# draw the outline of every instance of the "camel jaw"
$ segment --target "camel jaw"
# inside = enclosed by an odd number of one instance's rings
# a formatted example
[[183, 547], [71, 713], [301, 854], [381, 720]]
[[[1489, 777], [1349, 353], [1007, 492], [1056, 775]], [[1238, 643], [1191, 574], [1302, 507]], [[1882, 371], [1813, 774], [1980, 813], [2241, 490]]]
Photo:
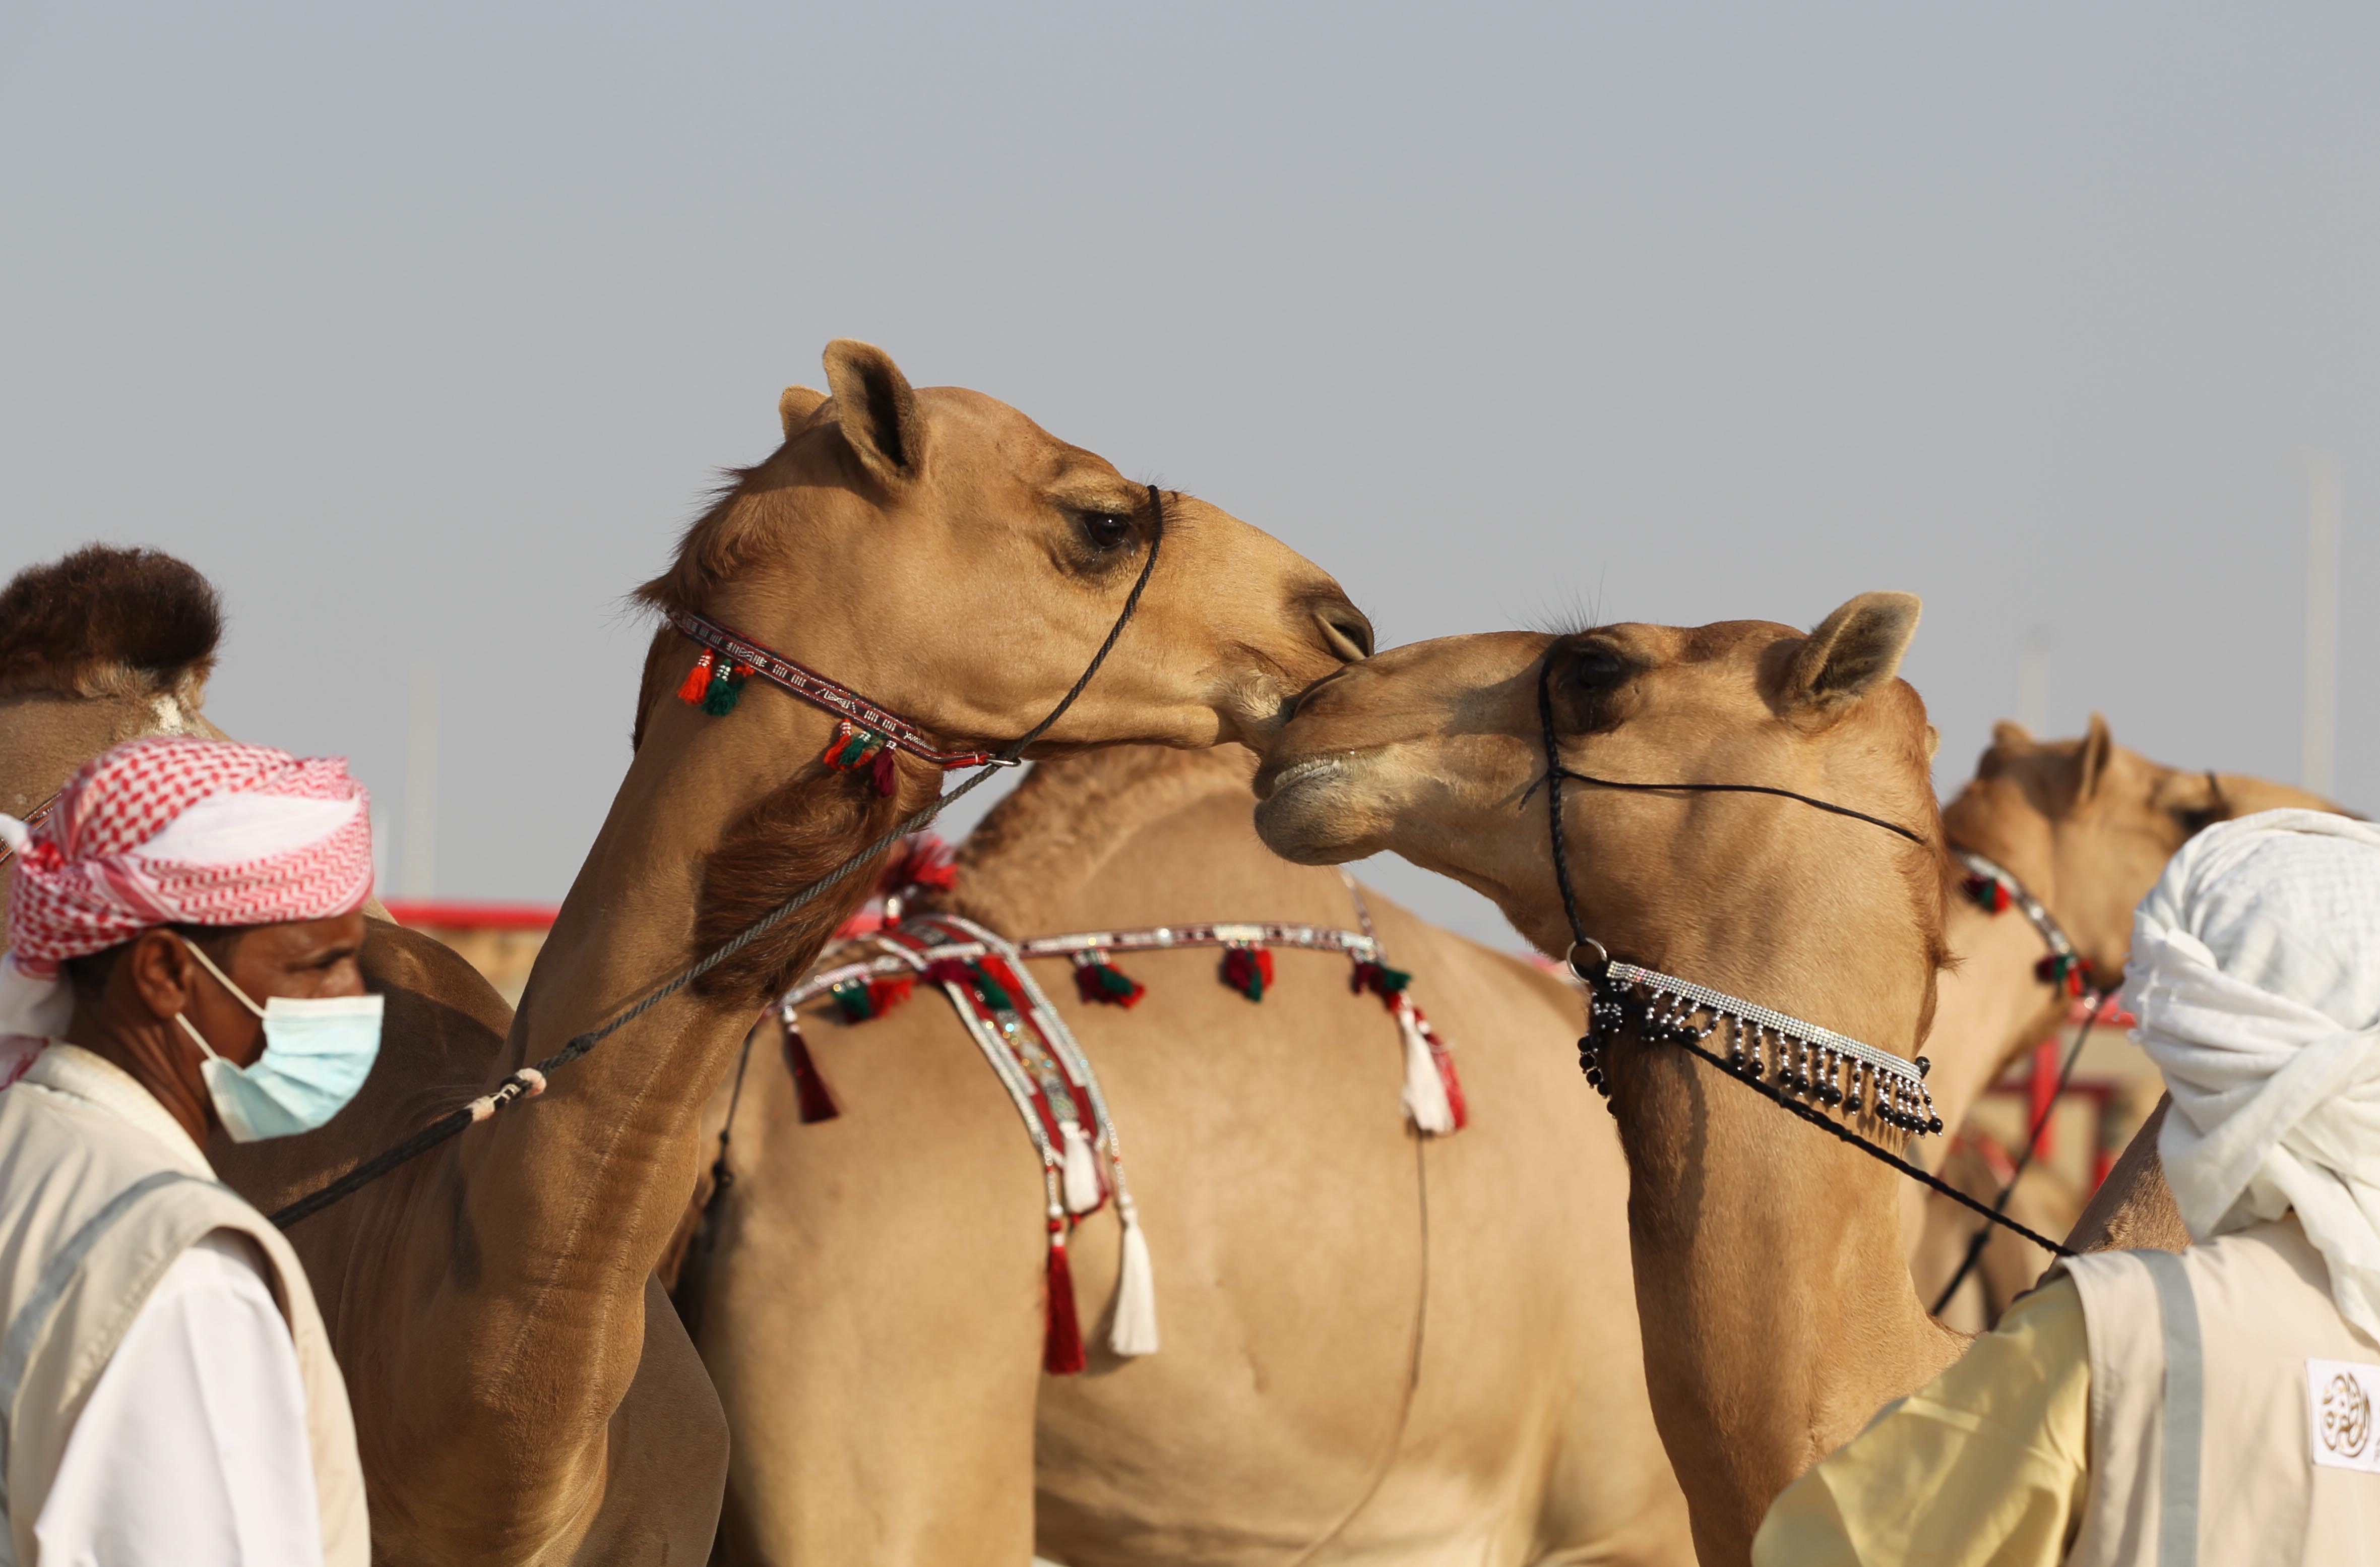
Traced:
[[1378, 790], [1368, 786], [1377, 781], [1378, 751], [1357, 753], [1341, 752], [1300, 759], [1282, 765], [1266, 764], [1253, 784], [1259, 800], [1255, 816], [1258, 833], [1272, 851], [1296, 863], [1326, 865], [1364, 857], [1377, 851], [1376, 838], [1390, 820]]

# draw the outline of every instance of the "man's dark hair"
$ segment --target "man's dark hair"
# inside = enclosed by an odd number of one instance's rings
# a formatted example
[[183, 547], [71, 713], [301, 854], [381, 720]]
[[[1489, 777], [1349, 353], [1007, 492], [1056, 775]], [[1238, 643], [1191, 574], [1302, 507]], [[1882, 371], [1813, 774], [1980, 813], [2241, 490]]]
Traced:
[[[117, 961], [132, 942], [128, 941], [100, 951], [63, 961], [60, 969], [77, 998], [95, 998], [104, 991]], [[205, 953], [219, 967], [228, 967], [230, 950], [249, 927], [218, 927], [176, 924], [165, 927]]]

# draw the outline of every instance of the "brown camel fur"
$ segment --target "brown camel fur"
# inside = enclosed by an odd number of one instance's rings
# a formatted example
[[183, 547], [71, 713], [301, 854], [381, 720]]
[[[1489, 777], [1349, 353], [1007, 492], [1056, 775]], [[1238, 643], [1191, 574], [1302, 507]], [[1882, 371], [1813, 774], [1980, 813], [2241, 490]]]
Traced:
[[[690, 1313], [735, 1433], [722, 1555], [735, 1563], [1021, 1563], [1038, 1549], [1072, 1567], [1128, 1563], [1686, 1561], [1685, 1510], [1654, 1431], [1621, 1257], [1625, 1172], [1608, 1118], [1572, 1079], [1575, 992], [1532, 966], [1437, 929], [1370, 895], [1390, 963], [1414, 973], [1414, 995], [1457, 1053], [1471, 1125], [1450, 1138], [1416, 1138], [1401, 1111], [1398, 1032], [1376, 998], [1351, 994], [1346, 958], [1284, 948], [1260, 1005], [1218, 984], [1211, 950], [1120, 957], [1148, 991], [1132, 1011], [1078, 1003], [1062, 962], [1039, 975], [1103, 1079], [1154, 1257], [1163, 1347], [1125, 1362], [1105, 1349], [1118, 1246], [1111, 1214], [1085, 1221], [1070, 1247], [1092, 1366], [1082, 1377], [1042, 1376], [1043, 1195], [1038, 1161], [999, 1084], [937, 992], [855, 1027], [810, 1015], [806, 1038], [842, 1114], [803, 1125], [772, 1027], [763, 1031], [737, 1111], [729, 1187], [689, 1257]], [[962, 847], [953, 909], [1013, 937], [1239, 918], [1354, 927], [1356, 914], [1338, 876], [1281, 862], [1253, 833], [1244, 757], [1125, 748], [1042, 764]]]
[[[2336, 810], [2331, 803], [2295, 788], [2247, 775], [2174, 769], [2114, 743], [2106, 721], [2095, 714], [2080, 739], [2040, 742], [2014, 723], [2000, 723], [1973, 778], [1943, 810], [1945, 831], [1951, 845], [1983, 854], [2010, 871], [2046, 905], [2085, 959], [2092, 984], [2110, 990], [2119, 983], [2131, 941], [2132, 910], [2188, 837], [2215, 821], [2284, 807]], [[1934, 1066], [1927, 1084], [1947, 1126], [1958, 1127], [1977, 1099], [2025, 1050], [2061, 1028], [2071, 998], [2034, 972], [2046, 949], [2034, 927], [2014, 908], [1994, 916], [1963, 896], [1952, 898], [1944, 930], [1954, 962], [1939, 976], [1937, 1011], [1925, 1048]], [[1902, 1193], [1912, 1252], [1926, 1256], [1917, 1268], [1921, 1297], [1931, 1301], [1956, 1268], [1979, 1220], [1910, 1182]], [[2003, 1282], [2028, 1288], [2047, 1256], [2004, 1232], [1991, 1248], [2010, 1259]], [[2019, 1218], [2062, 1234], [2075, 1210], [2051, 1208]], [[1936, 1169], [1943, 1145], [1925, 1143], [1919, 1160]], [[1998, 1188], [1987, 1182], [1980, 1193], [1988, 1201]]]
[[[1486, 893], [1541, 951], [1569, 948], [1545, 814], [1537, 672], [1550, 655], [1554, 710], [1567, 768], [1622, 781], [1746, 783], [1794, 790], [1907, 827], [1925, 845], [1789, 800], [1738, 794], [1621, 792], [1573, 784], [1564, 793], [1569, 863], [1586, 930], [1620, 956], [1758, 1002], [1910, 1058], [1918, 1053], [1933, 1010], [1949, 868], [1928, 773], [1933, 737], [1917, 694], [1893, 675], [1918, 617], [1914, 598], [1874, 593], [1851, 601], [1808, 636], [1771, 623], [1736, 622], [1689, 629], [1621, 624], [1570, 637], [1504, 633], [1416, 644], [1341, 672], [1305, 695], [1258, 772], [1259, 832], [1278, 853], [1317, 864], [1391, 849]], [[1882, 1402], [1918, 1388], [1957, 1355], [1965, 1341], [1930, 1318], [1913, 1294], [1900, 1236], [1899, 1176], [1672, 1046], [1647, 1047], [1627, 1038], [1606, 1052], [1606, 1071], [1632, 1181], [1628, 1221], [1655, 1416], [1687, 1498], [1701, 1561], [1741, 1562], [1767, 1504], [1808, 1464], [1854, 1433]], [[1906, 1140], [1865, 1115], [1865, 1135], [1896, 1149]]]

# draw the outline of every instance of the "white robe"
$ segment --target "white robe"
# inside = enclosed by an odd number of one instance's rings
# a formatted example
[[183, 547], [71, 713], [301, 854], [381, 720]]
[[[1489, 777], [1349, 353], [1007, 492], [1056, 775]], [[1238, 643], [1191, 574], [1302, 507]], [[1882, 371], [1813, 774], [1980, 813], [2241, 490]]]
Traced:
[[[193, 1245], [170, 1265], [125, 1332], [75, 1426], [34, 1527], [45, 1567], [322, 1567], [322, 1539], [299, 1367], [286, 1320], [274, 1302], [251, 1241], [221, 1230]], [[198, 1152], [180, 1124], [152, 1099], [124, 1117], [150, 1136]]]

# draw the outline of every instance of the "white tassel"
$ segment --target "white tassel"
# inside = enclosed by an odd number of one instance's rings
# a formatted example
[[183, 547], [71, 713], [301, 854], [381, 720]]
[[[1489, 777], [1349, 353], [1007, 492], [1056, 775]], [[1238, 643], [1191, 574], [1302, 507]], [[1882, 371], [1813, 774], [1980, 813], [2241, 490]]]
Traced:
[[1159, 1347], [1153, 1274], [1148, 1248], [1131, 1200], [1123, 1197], [1119, 1204], [1123, 1228], [1121, 1269], [1110, 1344], [1114, 1354], [1127, 1358], [1155, 1353]]
[[1091, 1142], [1078, 1123], [1068, 1121], [1060, 1123], [1065, 1147], [1063, 1160], [1063, 1198], [1066, 1210], [1075, 1214], [1089, 1212], [1098, 1207], [1102, 1197]]
[[1455, 1131], [1453, 1113], [1431, 1049], [1417, 1022], [1412, 1006], [1400, 998], [1395, 1013], [1404, 1045], [1405, 1069], [1402, 1102], [1416, 1128], [1427, 1136], [1446, 1136]]

